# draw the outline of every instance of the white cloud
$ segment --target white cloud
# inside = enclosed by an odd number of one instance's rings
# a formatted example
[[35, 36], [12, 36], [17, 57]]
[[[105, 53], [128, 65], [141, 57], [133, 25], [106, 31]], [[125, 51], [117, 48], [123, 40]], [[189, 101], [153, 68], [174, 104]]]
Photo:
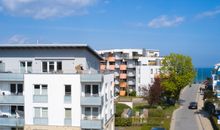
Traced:
[[22, 44], [27, 43], [28, 38], [24, 36], [20, 35], [14, 35], [8, 39], [7, 43], [12, 44]]
[[170, 27], [172, 27], [178, 25], [184, 21], [184, 17], [177, 16], [175, 17], [169, 17], [171, 18], [167, 17], [169, 16], [163, 15], [161, 16], [160, 16], [152, 20], [148, 23], [148, 27], [155, 28]]
[[87, 12], [86, 8], [94, 4], [97, 0], [0, 0], [0, 3], [4, 11], [12, 15], [27, 16], [28, 16], [32, 17], [36, 19], [44, 19], [54, 17], [60, 17], [74, 15], [79, 15], [86, 14]]
[[196, 18], [199, 18], [212, 17], [220, 14], [220, 8], [217, 8], [214, 10], [203, 12], [197, 15]]

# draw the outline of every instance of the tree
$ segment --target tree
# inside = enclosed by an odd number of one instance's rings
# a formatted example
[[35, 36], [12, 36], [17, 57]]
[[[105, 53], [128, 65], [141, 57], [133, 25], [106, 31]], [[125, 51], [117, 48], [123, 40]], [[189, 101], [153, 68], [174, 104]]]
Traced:
[[146, 87], [143, 88], [144, 95], [145, 97], [148, 101], [149, 105], [151, 105], [151, 106], [159, 103], [160, 101], [161, 94], [162, 92], [162, 88], [160, 84], [160, 78], [155, 78], [155, 80], [153, 84], [149, 87], [149, 89], [148, 91]]
[[195, 75], [195, 71], [192, 62], [191, 57], [182, 55], [180, 54], [171, 53], [170, 55], [164, 57], [162, 64], [160, 76], [161, 78], [161, 84], [163, 87], [165, 91], [166, 96], [169, 98], [173, 98], [178, 99], [181, 89], [193, 82]]

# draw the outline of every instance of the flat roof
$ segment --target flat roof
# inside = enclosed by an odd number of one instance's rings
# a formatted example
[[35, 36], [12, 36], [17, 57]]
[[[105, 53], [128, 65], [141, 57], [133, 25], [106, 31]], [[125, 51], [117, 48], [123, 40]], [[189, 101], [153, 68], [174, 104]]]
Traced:
[[98, 58], [102, 60], [104, 59], [93, 49], [88, 45], [86, 44], [0, 44], [0, 49], [16, 49], [16, 48], [20, 49], [24, 48], [23, 49], [31, 48], [29, 49], [34, 48], [85, 48], [93, 54]]

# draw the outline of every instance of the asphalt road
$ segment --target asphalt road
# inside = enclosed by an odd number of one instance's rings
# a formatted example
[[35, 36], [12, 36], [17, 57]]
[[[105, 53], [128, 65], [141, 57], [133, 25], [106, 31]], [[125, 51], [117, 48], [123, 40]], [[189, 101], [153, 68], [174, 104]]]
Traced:
[[181, 96], [180, 94], [180, 99], [181, 107], [176, 112], [175, 119], [174, 124], [175, 122], [174, 129], [175, 130], [199, 130], [199, 127], [196, 118], [196, 111], [198, 110], [194, 110], [188, 109], [189, 102], [193, 101], [197, 101], [197, 95], [196, 97], [198, 90], [197, 92], [199, 85], [192, 85], [192, 87], [187, 87], [183, 90]]

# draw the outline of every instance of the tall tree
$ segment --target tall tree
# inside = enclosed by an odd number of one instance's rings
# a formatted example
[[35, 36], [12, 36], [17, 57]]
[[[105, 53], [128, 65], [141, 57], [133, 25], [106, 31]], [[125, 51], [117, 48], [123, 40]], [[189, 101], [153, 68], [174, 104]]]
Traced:
[[183, 88], [192, 82], [195, 76], [195, 71], [192, 62], [191, 57], [182, 55], [180, 54], [171, 53], [170, 55], [164, 57], [164, 60], [162, 61], [161, 74], [160, 73], [161, 79], [161, 84], [164, 88], [165, 92], [167, 95], [167, 97], [178, 99], [181, 89]]

